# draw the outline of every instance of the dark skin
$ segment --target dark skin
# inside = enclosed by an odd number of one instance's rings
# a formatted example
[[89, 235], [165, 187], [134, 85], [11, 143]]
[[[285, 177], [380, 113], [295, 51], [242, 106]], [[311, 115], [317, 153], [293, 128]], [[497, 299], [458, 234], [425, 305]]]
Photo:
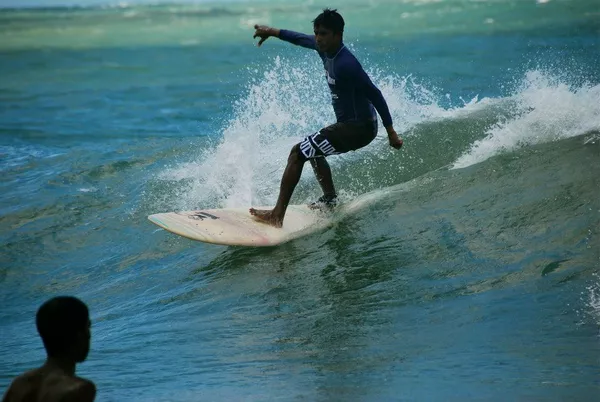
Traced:
[[[279, 196], [275, 207], [271, 210], [258, 210], [250, 207], [249, 213], [262, 222], [279, 228], [282, 227], [285, 214], [294, 190], [300, 179], [305, 161], [300, 155], [298, 149], [299, 145], [295, 145], [290, 153], [280, 186]], [[323, 27], [315, 26], [314, 33], [318, 50], [331, 55], [335, 55], [342, 45], [343, 35], [339, 32], [334, 32]], [[325, 196], [332, 196], [336, 193], [329, 164], [324, 157], [310, 159], [315, 174]], [[269, 37], [279, 37], [280, 30], [272, 27], [255, 25], [254, 38], [260, 38], [258, 44], [259, 48]], [[386, 127], [390, 146], [396, 149], [400, 149], [404, 142], [397, 134], [392, 125]]]
[[93, 382], [75, 375], [76, 364], [84, 361], [89, 351], [91, 334], [90, 333], [90, 325], [88, 322], [88, 328], [80, 330], [74, 337], [67, 350], [62, 353], [48, 356], [46, 362], [41, 367], [28, 371], [15, 379], [1, 401], [6, 402], [36, 402], [40, 401], [55, 402], [89, 402], [94, 401], [96, 394], [96, 388]]

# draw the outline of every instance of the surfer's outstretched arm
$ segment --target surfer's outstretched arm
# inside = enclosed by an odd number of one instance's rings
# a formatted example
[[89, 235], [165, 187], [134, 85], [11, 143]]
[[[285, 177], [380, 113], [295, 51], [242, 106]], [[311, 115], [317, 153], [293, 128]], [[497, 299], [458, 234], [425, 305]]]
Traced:
[[257, 45], [261, 46], [264, 41], [271, 37], [276, 37], [289, 43], [311, 49], [316, 50], [316, 43], [314, 35], [308, 35], [301, 33], [288, 30], [274, 28], [266, 26], [255, 25], [255, 33], [253, 38], [261, 37]]

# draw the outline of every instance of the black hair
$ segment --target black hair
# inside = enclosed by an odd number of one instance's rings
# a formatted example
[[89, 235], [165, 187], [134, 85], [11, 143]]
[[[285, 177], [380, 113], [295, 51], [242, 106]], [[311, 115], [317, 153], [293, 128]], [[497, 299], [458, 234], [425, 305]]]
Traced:
[[69, 296], [59, 296], [46, 301], [38, 310], [36, 316], [36, 326], [42, 340], [45, 348], [49, 356], [54, 356], [66, 353], [75, 339], [78, 332], [86, 329], [89, 324], [89, 311], [85, 303], [75, 297]]
[[337, 9], [333, 9], [325, 8], [322, 13], [317, 16], [313, 21], [313, 25], [323, 27], [330, 30], [334, 33], [343, 33], [345, 23], [341, 15], [337, 11]]

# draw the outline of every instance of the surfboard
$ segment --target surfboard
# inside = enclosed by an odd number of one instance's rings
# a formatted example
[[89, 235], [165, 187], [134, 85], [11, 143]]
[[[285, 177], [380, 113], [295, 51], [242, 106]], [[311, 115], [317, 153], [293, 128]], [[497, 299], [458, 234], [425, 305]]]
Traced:
[[[278, 245], [319, 231], [332, 225], [338, 220], [365, 207], [381, 198], [385, 193], [380, 191], [365, 194], [350, 202], [337, 206], [333, 211], [312, 209], [305, 205], [288, 205], [282, 228], [276, 228], [259, 221], [250, 214], [247, 208], [235, 208], [213, 209], [159, 213], [147, 216], [151, 222], [168, 231], [183, 237], [202, 242], [223, 245], [261, 247]], [[273, 209], [270, 207], [256, 207], [256, 209]]]
[[[214, 209], [161, 213], [150, 215], [148, 220], [170, 232], [190, 239], [207, 243], [226, 245], [249, 246], [271, 246], [280, 244], [326, 227], [332, 220], [331, 212], [310, 209], [307, 205], [289, 205], [286, 214], [282, 228], [277, 228], [261, 222], [256, 219], [249, 213], [248, 208], [236, 208]], [[274, 207], [257, 207], [257, 209], [271, 209]]]

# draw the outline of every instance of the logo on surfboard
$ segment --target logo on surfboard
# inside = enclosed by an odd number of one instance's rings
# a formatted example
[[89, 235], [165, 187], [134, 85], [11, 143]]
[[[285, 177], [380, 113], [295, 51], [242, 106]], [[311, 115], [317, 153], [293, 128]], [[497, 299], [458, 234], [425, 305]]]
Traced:
[[209, 219], [216, 220], [220, 218], [216, 216], [205, 212], [196, 212], [193, 214], [188, 215], [188, 218], [192, 219], [197, 220], [203, 221], [205, 219]]

